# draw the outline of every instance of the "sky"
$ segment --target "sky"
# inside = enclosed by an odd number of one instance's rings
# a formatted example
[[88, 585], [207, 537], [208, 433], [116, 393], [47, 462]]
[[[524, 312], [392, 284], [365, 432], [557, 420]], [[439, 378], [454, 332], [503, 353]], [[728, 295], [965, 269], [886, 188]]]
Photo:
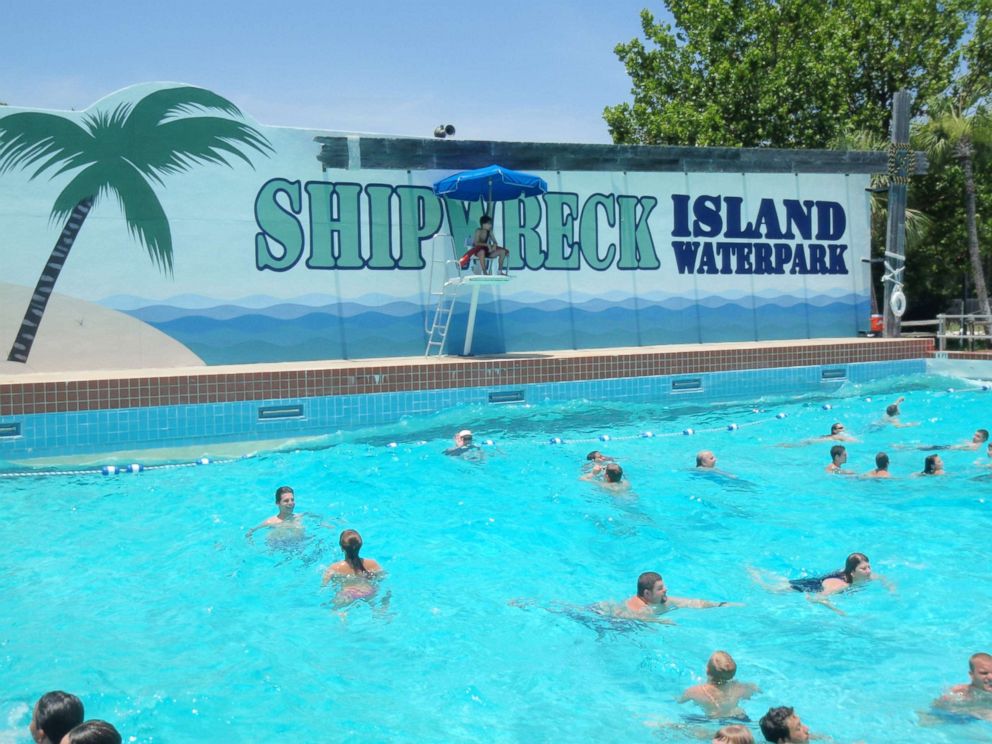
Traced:
[[647, 7], [658, 19], [671, 19], [660, 0], [503, 0], [498, 3], [389, 0], [266, 2], [258, 0], [154, 3], [114, 0], [85, 3], [50, 0], [36, 3], [9, 3], [3, 14], [3, 40], [0, 46], [0, 100], [12, 106], [79, 111], [111, 93], [135, 83], [180, 82], [201, 86], [226, 97], [261, 124], [333, 131], [430, 136], [439, 124], [454, 124], [459, 139], [553, 142], [610, 143], [602, 109], [632, 99], [630, 80], [613, 50], [616, 44], [642, 36], [640, 12]]

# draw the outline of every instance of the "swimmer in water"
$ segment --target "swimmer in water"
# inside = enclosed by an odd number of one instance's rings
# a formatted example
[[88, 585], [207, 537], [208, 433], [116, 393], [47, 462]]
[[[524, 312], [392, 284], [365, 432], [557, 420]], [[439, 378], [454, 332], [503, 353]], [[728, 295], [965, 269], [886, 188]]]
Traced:
[[862, 553], [852, 553], [846, 559], [844, 569], [819, 577], [807, 577], [791, 580], [752, 568], [748, 569], [753, 579], [766, 590], [778, 593], [796, 591], [804, 593], [808, 600], [822, 604], [839, 614], [846, 614], [830, 603], [827, 597], [867, 583], [878, 578], [890, 591], [894, 591], [892, 585], [882, 577], [872, 573], [869, 557]]
[[253, 534], [257, 531], [263, 529], [272, 529], [268, 539], [280, 542], [299, 539], [303, 536], [304, 526], [303, 521], [300, 515], [294, 513], [295, 507], [295, 494], [292, 488], [288, 486], [282, 486], [277, 489], [275, 495], [275, 502], [278, 507], [278, 513], [247, 532], [246, 537], [251, 543]]
[[736, 718], [744, 721], [748, 720], [746, 713], [739, 706], [740, 701], [749, 698], [760, 691], [757, 685], [733, 681], [737, 668], [736, 663], [729, 653], [722, 651], [716, 651], [710, 657], [706, 666], [707, 682], [687, 688], [677, 701], [678, 703], [693, 702], [700, 706], [708, 718]]
[[29, 726], [29, 732], [35, 744], [59, 744], [68, 732], [84, 721], [84, 706], [77, 696], [59, 691], [53, 691], [45, 694], [39, 699], [34, 708]]
[[696, 458], [696, 469], [715, 469], [717, 461], [717, 459], [712, 451], [706, 450], [702, 450], [697, 453]]
[[890, 478], [891, 476], [888, 469], [889, 467], [889, 458], [887, 454], [883, 452], [879, 452], [875, 457], [876, 468], [873, 470], [863, 474], [861, 478]]
[[831, 462], [826, 468], [827, 473], [846, 475], [854, 475], [853, 471], [842, 468], [848, 458], [846, 448], [842, 445], [838, 444], [833, 446], [830, 451], [831, 458]]
[[799, 447], [822, 442], [834, 441], [851, 442], [858, 442], [859, 440], [847, 434], [844, 424], [836, 422], [831, 425], [830, 434], [804, 439], [794, 444], [787, 443], [775, 445], [781, 447]]
[[483, 456], [482, 448], [473, 442], [473, 433], [469, 430], [465, 429], [457, 433], [454, 438], [454, 447], [444, 450], [445, 455], [464, 459], [475, 460], [480, 460]]
[[905, 428], [918, 426], [920, 422], [901, 422], [899, 418], [901, 413], [900, 406], [905, 400], [901, 395], [895, 402], [886, 407], [885, 415], [879, 423], [883, 425], [890, 425], [899, 428]]
[[943, 462], [940, 456], [936, 454], [933, 454], [926, 457], [924, 463], [924, 469], [916, 475], [945, 475]]
[[723, 727], [716, 732], [710, 744], [755, 744], [755, 740], [750, 730], [745, 726], [738, 724], [733, 724]]
[[789, 744], [809, 742], [811, 737], [809, 728], [803, 724], [801, 720], [792, 707], [781, 706], [769, 709], [767, 713], [758, 721], [762, 734], [767, 742], [772, 742], [776, 744]]
[[956, 685], [932, 704], [934, 708], [985, 720], [992, 721], [992, 655], [982, 652], [972, 654], [969, 660], [969, 669], [970, 683]]
[[849, 442], [857, 442], [858, 440], [846, 433], [845, 427], [841, 422], [836, 422], [831, 425], [830, 433], [821, 437], [815, 438], [810, 441], [826, 441], [831, 440]]
[[729, 606], [744, 606], [740, 604], [724, 601], [716, 602], [704, 600], [668, 596], [667, 588], [661, 575], [655, 572], [644, 572], [637, 579], [637, 594], [627, 599], [615, 612], [617, 616], [649, 622], [667, 622], [659, 616], [677, 608], [703, 609]]
[[631, 487], [629, 481], [625, 480], [623, 470], [619, 464], [614, 462], [610, 462], [605, 465], [595, 464], [591, 471], [581, 476], [580, 480], [594, 481], [598, 481], [597, 485], [612, 491], [620, 491], [627, 490]]
[[970, 441], [954, 445], [932, 445], [901, 447], [903, 449], [909, 448], [924, 451], [950, 450], [955, 451], [977, 451], [989, 441], [989, 431], [986, 429], [977, 429], [973, 435]]
[[324, 573], [322, 586], [326, 586], [332, 579], [338, 581], [343, 585], [333, 601], [336, 607], [344, 606], [358, 599], [372, 598], [378, 589], [372, 580], [378, 577], [383, 572], [380, 565], [375, 559], [359, 557], [363, 542], [358, 532], [352, 529], [342, 531], [338, 542], [344, 554], [344, 559], [330, 565]]

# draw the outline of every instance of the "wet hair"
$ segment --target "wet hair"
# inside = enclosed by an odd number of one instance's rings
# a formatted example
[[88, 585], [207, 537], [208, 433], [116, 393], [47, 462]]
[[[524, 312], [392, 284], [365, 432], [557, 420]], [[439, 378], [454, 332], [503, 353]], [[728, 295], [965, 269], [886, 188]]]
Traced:
[[122, 744], [121, 736], [114, 726], [105, 721], [94, 719], [82, 723], [73, 728], [68, 734], [69, 744]]
[[655, 585], [663, 579], [658, 572], [648, 571], [639, 575], [637, 582], [637, 596], [640, 597], [647, 591], [653, 590]]
[[836, 433], [844, 428], [842, 422], [836, 422], [831, 425], [830, 431], [831, 435]]
[[979, 429], [975, 432], [981, 436], [981, 441], [984, 442], [988, 441], [990, 436], [988, 429]]
[[288, 486], [281, 486], [276, 490], [275, 495], [275, 503], [279, 504], [282, 496], [287, 493], [295, 494], [293, 488]]
[[755, 740], [752, 734], [748, 728], [739, 724], [733, 724], [722, 727], [714, 736], [713, 741], [728, 744], [754, 744]]
[[925, 457], [925, 461], [924, 468], [922, 472], [925, 474], [931, 475], [935, 473], [936, 469], [936, 461], [940, 455], [933, 454]]
[[846, 450], [845, 446], [841, 445], [834, 445], [830, 450], [831, 459], [835, 459], [844, 453]]
[[887, 454], [883, 452], [879, 452], [875, 457], [876, 469], [881, 470], [887, 470], [889, 465], [889, 458]]
[[600, 451], [595, 450], [588, 453], [586, 457], [586, 461], [593, 461], [597, 459], [600, 455]]
[[969, 659], [969, 672], [974, 672], [974, 661], [981, 661], [992, 662], [992, 655], [984, 652], [977, 652], [972, 655]]
[[342, 532], [339, 539], [339, 543], [345, 554], [345, 563], [349, 565], [357, 575], [363, 575], [367, 576], [372, 574], [365, 567], [363, 559], [358, 555], [363, 544], [362, 539], [358, 532], [351, 529]]
[[80, 724], [84, 719], [84, 707], [79, 698], [74, 695], [60, 691], [51, 691], [41, 696], [36, 705], [33, 715], [35, 728], [44, 732], [46, 739], [54, 744], [58, 744], [65, 735], [74, 727]]
[[865, 554], [856, 552], [849, 555], [845, 562], [845, 566], [842, 573], [845, 581], [850, 584], [853, 583], [853, 574], [856, 568], [863, 563], [870, 563], [869, 559]]
[[787, 719], [794, 715], [794, 708], [785, 706], [769, 708], [767, 713], [759, 719], [759, 726], [766, 741], [771, 742], [778, 742], [789, 737], [790, 735], [789, 729], [786, 723]]
[[703, 455], [707, 453], [712, 454], [709, 450], [704, 450], [697, 453], [696, 458], [696, 467], [703, 467]]
[[886, 413], [889, 417], [893, 417], [898, 415], [900, 411], [899, 410], [899, 406], [896, 404], [890, 404], [886, 409]]
[[712, 654], [707, 663], [707, 674], [710, 679], [718, 684], [727, 682], [735, 676], [737, 668], [736, 663], [729, 653], [719, 650]]
[[622, 479], [623, 475], [623, 471], [620, 465], [616, 463], [609, 463], [604, 469], [604, 476], [607, 481], [613, 483], [619, 483]]
[[487, 224], [492, 224], [493, 220], [491, 216], [485, 214], [480, 217], [479, 223], [481, 227]]

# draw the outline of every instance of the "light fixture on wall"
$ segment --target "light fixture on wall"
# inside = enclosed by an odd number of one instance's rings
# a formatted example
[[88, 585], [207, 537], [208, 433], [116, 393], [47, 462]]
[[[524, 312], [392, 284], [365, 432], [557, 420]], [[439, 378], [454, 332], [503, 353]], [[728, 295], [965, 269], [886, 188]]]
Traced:
[[450, 124], [438, 125], [434, 131], [434, 137], [442, 139], [454, 135], [456, 130], [454, 126]]

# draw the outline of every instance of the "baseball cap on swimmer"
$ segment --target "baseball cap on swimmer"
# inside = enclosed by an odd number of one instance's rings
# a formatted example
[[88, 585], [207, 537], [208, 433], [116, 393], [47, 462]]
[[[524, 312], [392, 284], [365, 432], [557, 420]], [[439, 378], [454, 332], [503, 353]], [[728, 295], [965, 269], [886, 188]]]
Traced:
[[472, 438], [473, 434], [470, 430], [465, 429], [458, 432], [457, 437], [460, 438]]

